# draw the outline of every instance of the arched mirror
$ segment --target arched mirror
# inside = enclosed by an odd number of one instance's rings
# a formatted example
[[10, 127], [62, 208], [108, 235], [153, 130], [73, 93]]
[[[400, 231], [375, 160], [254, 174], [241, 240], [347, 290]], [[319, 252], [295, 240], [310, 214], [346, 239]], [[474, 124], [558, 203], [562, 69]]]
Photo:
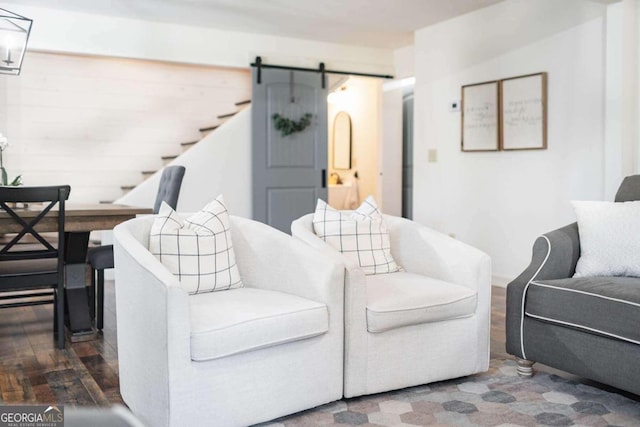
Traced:
[[337, 114], [334, 120], [333, 133], [333, 168], [345, 170], [352, 168], [352, 157], [351, 153], [352, 149], [352, 137], [351, 118], [347, 112], [342, 111]]

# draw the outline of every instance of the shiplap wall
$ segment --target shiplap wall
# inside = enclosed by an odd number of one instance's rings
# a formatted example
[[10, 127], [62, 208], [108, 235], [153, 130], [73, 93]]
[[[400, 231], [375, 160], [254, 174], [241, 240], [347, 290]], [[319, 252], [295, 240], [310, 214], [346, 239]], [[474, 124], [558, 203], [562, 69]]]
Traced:
[[4, 161], [10, 177], [22, 173], [25, 185], [71, 184], [71, 201], [88, 203], [115, 199], [122, 195], [120, 186], [137, 184], [142, 181], [141, 171], [162, 168], [161, 156], [177, 154], [181, 151], [180, 143], [200, 139], [199, 128], [218, 124], [217, 115], [236, 111], [234, 103], [250, 98], [251, 86], [250, 73], [245, 70], [98, 57], [77, 56], [30, 52], [26, 55], [21, 76], [0, 75], [0, 132], [8, 137], [10, 146], [5, 152]]

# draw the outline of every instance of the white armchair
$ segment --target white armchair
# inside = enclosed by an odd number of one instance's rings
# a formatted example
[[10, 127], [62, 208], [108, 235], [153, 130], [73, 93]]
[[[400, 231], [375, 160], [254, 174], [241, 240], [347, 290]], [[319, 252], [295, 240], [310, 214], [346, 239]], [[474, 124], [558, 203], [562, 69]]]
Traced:
[[397, 217], [384, 215], [390, 234], [392, 256], [405, 271], [401, 272], [366, 276], [359, 267], [344, 257], [314, 234], [311, 214], [292, 222], [292, 235], [321, 251], [328, 258], [346, 265], [345, 284], [345, 338], [344, 397], [350, 397], [375, 393], [464, 376], [488, 370], [489, 354], [491, 263], [488, 255], [468, 245], [411, 221]]
[[333, 260], [319, 257], [316, 251], [287, 235], [260, 223], [231, 216], [233, 242], [237, 262], [245, 288], [190, 296], [183, 290], [175, 277], [148, 251], [149, 233], [154, 216], [126, 221], [114, 230], [114, 243], [120, 388], [123, 399], [134, 413], [150, 426], [209, 426], [246, 425], [268, 420], [340, 399], [343, 391], [343, 299], [344, 267]]

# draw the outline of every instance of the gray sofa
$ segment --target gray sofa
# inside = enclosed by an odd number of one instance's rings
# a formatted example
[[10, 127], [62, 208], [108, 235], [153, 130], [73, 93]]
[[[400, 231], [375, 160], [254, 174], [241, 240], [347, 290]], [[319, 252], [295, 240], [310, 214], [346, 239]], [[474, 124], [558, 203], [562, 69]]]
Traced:
[[[534, 243], [532, 261], [525, 271], [507, 286], [506, 351], [517, 358], [519, 375], [531, 377], [533, 363], [537, 362], [640, 395], [640, 277], [614, 277], [572, 278], [581, 252], [577, 222], [540, 236]], [[640, 175], [633, 175], [624, 179], [616, 195], [615, 202], [640, 200]]]

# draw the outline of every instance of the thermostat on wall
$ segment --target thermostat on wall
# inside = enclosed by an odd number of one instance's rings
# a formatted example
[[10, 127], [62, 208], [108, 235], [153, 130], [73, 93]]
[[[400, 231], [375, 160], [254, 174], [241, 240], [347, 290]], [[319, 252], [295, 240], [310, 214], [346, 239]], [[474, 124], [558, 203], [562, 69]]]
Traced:
[[454, 100], [450, 102], [449, 107], [450, 112], [459, 112], [460, 110], [460, 100]]

